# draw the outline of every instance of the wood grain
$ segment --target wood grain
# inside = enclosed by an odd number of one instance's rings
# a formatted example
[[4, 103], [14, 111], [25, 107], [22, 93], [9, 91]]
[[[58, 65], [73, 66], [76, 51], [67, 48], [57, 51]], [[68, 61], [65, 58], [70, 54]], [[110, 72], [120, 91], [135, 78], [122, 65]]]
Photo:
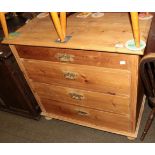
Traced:
[[145, 96], [144, 96], [142, 104], [140, 111], [138, 120], [137, 124], [136, 129], [134, 132], [121, 130], [119, 129], [110, 128], [105, 126], [92, 124], [92, 123], [85, 122], [81, 120], [75, 120], [74, 118], [64, 117], [66, 116], [57, 115], [53, 113], [47, 112], [42, 112], [42, 116], [43, 114], [44, 116], [53, 118], [66, 121], [69, 122], [77, 124], [84, 126], [90, 127], [93, 128], [100, 130], [109, 132], [118, 134], [123, 135], [129, 137], [135, 137], [135, 138], [137, 137], [140, 126], [140, 124], [144, 108], [145, 100]]
[[61, 61], [57, 56], [61, 54], [62, 55], [64, 54], [69, 55], [73, 55], [73, 61], [64, 62], [67, 63], [78, 64], [87, 65], [104, 67], [108, 68], [112, 68], [121, 69], [130, 70], [131, 66], [131, 60], [132, 56], [124, 54], [111, 53], [105, 52], [90, 51], [84, 50], [76, 50], [72, 49], [56, 48], [41, 47], [27, 46], [21, 46], [17, 45], [16, 47], [18, 51], [20, 58], [30, 59], [41, 60], [52, 61], [57, 62], [61, 62]]
[[[124, 44], [127, 40], [132, 39], [132, 31], [129, 19], [127, 13], [106, 13], [104, 17], [96, 19], [91, 18], [83, 19], [76, 18], [76, 14], [68, 18], [68, 34], [72, 34], [72, 39], [66, 43], [56, 43], [57, 36], [53, 28], [51, 30], [51, 21], [49, 17], [42, 19], [34, 19], [18, 31], [19, 35], [11, 39], [6, 39], [4, 43], [19, 44], [14, 46], [10, 46], [17, 60], [19, 65], [31, 88], [45, 116], [62, 120], [107, 131], [125, 135], [131, 137], [136, 137], [138, 132], [143, 109], [143, 104], [141, 105], [143, 94], [141, 90], [141, 83], [138, 75], [140, 55], [143, 54], [143, 51], [130, 51], [124, 48], [116, 48], [115, 44], [120, 43]], [[140, 21], [141, 38], [146, 41], [151, 22], [151, 20], [147, 21]], [[64, 54], [63, 60], [59, 58]]]
[[[137, 122], [136, 115], [138, 116], [140, 114], [137, 114], [138, 110], [137, 112], [137, 101], [140, 100], [138, 101], [142, 100], [137, 98], [138, 96], [138, 86], [139, 78], [138, 80], [139, 76], [138, 77], [139, 73], [139, 63], [140, 57], [135, 55], [136, 56], [133, 56], [132, 60], [132, 64], [131, 79], [131, 88], [130, 92], [131, 90], [130, 106], [130, 110], [131, 126], [131, 131], [133, 132], [135, 131]], [[142, 95], [141, 95], [142, 97], [144, 96]], [[139, 104], [141, 104], [140, 102]]]
[[[93, 109], [111, 112], [121, 114], [128, 116], [129, 116], [129, 98], [120, 96], [112, 95], [101, 93], [99, 93], [88, 91], [76, 89], [66, 87], [51, 85], [36, 82], [32, 82], [34, 89], [40, 97], [41, 98], [49, 99], [50, 100], [54, 100], [59, 102], [63, 105], [65, 103], [76, 105], [83, 107], [93, 108]], [[83, 99], [80, 100], [72, 98], [70, 95], [72, 93], [79, 94], [83, 96]]]
[[78, 106], [65, 104], [63, 105], [60, 103], [55, 101], [44, 99], [42, 99], [42, 103], [45, 108], [47, 112], [55, 115], [60, 116], [71, 118], [75, 120], [80, 120], [80, 121], [96, 125], [109, 127], [110, 128], [119, 130], [128, 131], [130, 130], [129, 121], [128, 117], [127, 117], [120, 115], [106, 112], [95, 110], [94, 110], [87, 108], [80, 107]]
[[[71, 15], [73, 16], [68, 17], [67, 22], [67, 34], [73, 37], [66, 43], [59, 43], [55, 42], [57, 39], [57, 33], [55, 32], [54, 25], [52, 26], [51, 20], [49, 16], [41, 19], [36, 18], [18, 30], [19, 35], [9, 39], [7, 37], [3, 43], [11, 44], [39, 46], [52, 47], [62, 48], [81, 49], [88, 50], [103, 51], [121, 53], [143, 55], [144, 50], [137, 51], [133, 51], [129, 50], [124, 46], [127, 41], [133, 38], [132, 29], [130, 21], [129, 13], [105, 13], [104, 17], [98, 18], [92, 18], [91, 16], [85, 19], [77, 18], [77, 14]], [[139, 22], [141, 35], [140, 37], [142, 40], [147, 41], [147, 39], [151, 23], [151, 20], [144, 20]], [[114, 47], [118, 43], [124, 44], [122, 48]]]
[[[88, 66], [71, 64], [47, 62], [45, 61], [28, 60], [24, 59], [23, 61], [22, 59], [23, 66], [24, 65], [30, 79], [34, 81], [40, 82], [48, 84], [53, 84], [75, 88], [106, 93], [107, 94], [120, 95], [124, 95], [129, 96], [130, 94], [130, 72], [122, 70], [110, 69], [108, 69], [100, 67]], [[64, 76], [64, 72], [73, 72], [77, 74], [77, 76], [75, 80], [66, 79]]]

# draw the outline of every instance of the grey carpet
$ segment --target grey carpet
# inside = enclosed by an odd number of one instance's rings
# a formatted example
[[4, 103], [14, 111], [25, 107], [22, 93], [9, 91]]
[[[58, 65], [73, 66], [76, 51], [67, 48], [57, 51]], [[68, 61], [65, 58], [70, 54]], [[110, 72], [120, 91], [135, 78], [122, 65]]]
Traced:
[[[101, 131], [94, 129], [77, 125], [70, 123], [53, 119], [53, 120], [48, 121], [43, 118], [45, 117], [42, 117], [40, 121], [36, 121], [12, 114], [0, 111], [0, 142], [6, 143], [10, 142], [15, 143], [21, 143], [21, 142], [25, 143], [29, 142], [30, 143], [39, 142], [44, 143], [42, 142], [53, 143], [65, 143], [63, 142], [69, 143], [73, 142], [74, 143], [107, 143], [121, 143], [119, 142], [126, 143], [132, 143], [141, 142], [140, 139], [139, 139], [144, 128], [145, 123], [147, 119], [147, 117], [150, 111], [150, 109], [147, 104], [145, 104], [145, 108], [139, 132], [138, 137], [136, 140], [132, 141], [129, 140], [124, 136], [119, 135]], [[145, 142], [151, 143], [155, 142], [155, 119], [144, 141], [143, 142], [147, 143]]]

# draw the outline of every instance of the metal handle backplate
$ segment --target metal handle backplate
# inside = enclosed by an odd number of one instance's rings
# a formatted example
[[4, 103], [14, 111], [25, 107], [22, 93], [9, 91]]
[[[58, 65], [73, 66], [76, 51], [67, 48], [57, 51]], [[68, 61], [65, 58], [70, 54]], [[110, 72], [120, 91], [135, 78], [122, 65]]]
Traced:
[[83, 100], [84, 98], [85, 97], [81, 94], [75, 93], [69, 93], [69, 94], [72, 99], [79, 100]]
[[74, 60], [74, 58], [75, 56], [71, 54], [63, 53], [57, 53], [55, 56], [59, 61], [64, 62], [73, 62]]
[[88, 115], [88, 113], [84, 111], [78, 110], [77, 111], [78, 115], [85, 116], [83, 115]]
[[67, 79], [74, 80], [77, 78], [78, 74], [78, 73], [67, 71], [62, 72], [64, 73], [64, 77]]

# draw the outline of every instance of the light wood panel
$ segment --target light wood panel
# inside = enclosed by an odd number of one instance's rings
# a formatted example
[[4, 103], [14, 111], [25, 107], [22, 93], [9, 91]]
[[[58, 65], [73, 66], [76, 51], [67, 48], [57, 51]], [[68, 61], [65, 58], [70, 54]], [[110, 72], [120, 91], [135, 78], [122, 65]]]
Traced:
[[[96, 19], [89, 17], [86, 19], [80, 19], [75, 17], [76, 15], [69, 17], [68, 33], [72, 35], [72, 39], [66, 43], [56, 43], [57, 35], [51, 28], [51, 21], [49, 17], [42, 19], [35, 19], [19, 30], [19, 35], [5, 41], [13, 44], [18, 44], [17, 49], [11, 44], [12, 51], [16, 58], [18, 63], [32, 90], [43, 112], [43, 115], [54, 118], [107, 131], [121, 134], [136, 138], [141, 118], [143, 105], [142, 105], [136, 101], [141, 102], [143, 94], [139, 95], [138, 90], [139, 81], [138, 76], [139, 61], [140, 57], [139, 54], [143, 54], [143, 51], [137, 51], [135, 52], [127, 50], [124, 48], [117, 48], [113, 46], [118, 43], [124, 44], [132, 35], [132, 30], [129, 19], [128, 14], [124, 13], [107, 13], [104, 17]], [[151, 20], [149, 21], [141, 21], [140, 25], [141, 35], [142, 39], [147, 40], [147, 36]], [[28, 47], [22, 45], [33, 45]]]
[[[133, 39], [132, 29], [130, 21], [130, 17], [128, 13], [105, 13], [104, 17], [98, 18], [92, 18], [91, 16], [85, 19], [77, 18], [75, 14], [67, 18], [68, 23], [67, 24], [67, 34], [73, 37], [66, 43], [58, 43], [54, 41], [57, 39], [57, 34], [55, 31], [54, 27], [51, 26], [52, 23], [50, 17], [46, 17], [42, 19], [37, 18], [33, 20], [28, 24], [18, 30], [19, 34], [13, 38], [9, 39], [9, 38], [5, 39], [4, 43], [15, 44], [27, 45], [38, 46], [42, 46], [62, 48], [68, 48], [77, 49], [92, 50], [112, 52], [134, 54], [143, 55], [144, 50], [138, 51], [133, 51], [129, 50], [124, 47], [120, 48], [115, 47], [116, 44], [120, 43], [124, 45], [128, 40]], [[148, 34], [151, 24], [151, 20], [146, 20], [144, 21], [140, 21], [139, 26], [140, 24], [141, 40], [147, 41]]]
[[[78, 64], [95, 66], [99, 66], [108, 68], [112, 68], [130, 70], [131, 68], [131, 62], [132, 56], [130, 55], [113, 53], [103, 52], [92, 51], [78, 50], [69, 49], [51, 48], [44, 47], [24, 46], [19, 46], [17, 45], [16, 47], [18, 51], [19, 56], [22, 58], [40, 60], [44, 60], [48, 61], [61, 62], [74, 64]], [[66, 59], [62, 58], [65, 57], [66, 57]], [[67, 58], [68, 56], [68, 60]]]
[[142, 106], [141, 106], [138, 120], [137, 124], [136, 129], [134, 132], [121, 130], [110, 128], [105, 126], [97, 125], [90, 123], [79, 120], [75, 120], [74, 118], [65, 117], [60, 115], [57, 115], [52, 113], [46, 112], [42, 112], [42, 116], [43, 115], [46, 117], [50, 117], [51, 119], [53, 118], [66, 121], [69, 122], [77, 124], [84, 126], [85, 126], [93, 128], [100, 130], [109, 132], [119, 134], [130, 137], [135, 138], [137, 137], [139, 128], [140, 127], [140, 123], [142, 116], [144, 108], [145, 98], [144, 96], [143, 101]]
[[127, 117], [120, 115], [106, 112], [95, 110], [90, 109], [77, 106], [65, 104], [63, 105], [60, 103], [55, 101], [44, 99], [42, 99], [42, 103], [47, 112], [58, 116], [71, 118], [71, 119], [96, 125], [97, 126], [105, 126], [114, 129], [126, 131], [130, 131], [129, 121], [128, 117]]
[[84, 107], [92, 108], [94, 109], [116, 113], [125, 115], [129, 117], [129, 98], [120, 96], [112, 95], [101, 93], [97, 93], [95, 92], [82, 90], [65, 87], [52, 85], [45, 84], [36, 82], [32, 82], [34, 89], [40, 97], [41, 98], [43, 98], [58, 101], [63, 106], [64, 103], [72, 104]]
[[[131, 90], [130, 106], [130, 110], [131, 126], [131, 131], [134, 132], [136, 128], [137, 121], [136, 114], [139, 115], [137, 112], [137, 102], [139, 99], [140, 102], [141, 98], [143, 98], [143, 95], [139, 96], [140, 97], [142, 97], [138, 99], [137, 97], [138, 97], [138, 84], [139, 80], [138, 79], [139, 75], [138, 77], [139, 71], [139, 63], [140, 57], [135, 55], [134, 57], [133, 55], [132, 62], [131, 79], [131, 88], [130, 92]], [[141, 90], [142, 92], [140, 93], [143, 93], [143, 90]]]
[[[137, 112], [137, 86], [138, 80], [137, 76], [138, 70], [139, 56], [130, 55], [129, 59], [130, 61], [130, 70], [122, 69], [114, 69], [109, 68], [99, 67], [92, 66], [93, 64], [89, 66], [87, 65], [71, 64], [55, 62], [47, 59], [46, 61], [40, 60], [27, 59], [23, 58], [19, 58], [18, 51], [12, 46], [11, 46], [14, 54], [32, 89], [42, 109], [45, 116], [53, 117], [59, 119], [95, 128], [107, 131], [125, 135], [132, 137], [136, 137], [138, 130], [142, 113], [140, 110], [140, 116], [139, 113], [139, 109]], [[50, 76], [53, 74], [57, 74], [56, 70], [59, 69], [63, 73], [60, 79], [63, 77], [64, 79], [64, 69], [73, 69], [69, 71], [71, 71], [74, 73], [78, 71], [80, 74], [85, 73], [86, 75], [93, 76], [93, 81], [97, 80], [99, 83], [95, 83], [98, 87], [90, 86], [90, 85], [94, 84], [91, 80], [89, 85], [83, 89], [83, 85], [72, 85], [69, 81], [75, 82], [75, 80], [67, 79], [64, 80], [63, 84], [59, 83], [62, 80], [51, 82], [56, 79], [57, 76]], [[90, 99], [85, 102], [86, 107], [82, 106], [79, 104], [71, 102], [69, 98], [65, 97], [65, 91], [68, 92], [78, 90], [81, 94], [85, 94], [85, 98], [86, 97]], [[126, 105], [124, 105], [122, 99], [127, 98], [130, 100], [128, 115], [125, 115]], [[121, 93], [117, 90], [120, 90], [120, 86], [116, 87], [115, 82], [124, 87], [122, 88], [129, 89], [127, 94]], [[43, 82], [55, 85], [53, 88], [49, 87], [45, 87], [45, 85], [50, 85], [38, 83], [37, 90], [35, 85], [38, 79]], [[98, 92], [99, 88], [102, 90], [106, 88], [111, 89], [111, 84], [113, 87], [114, 93], [112, 92], [104, 93]], [[82, 108], [80, 110], [80, 114], [88, 113], [89, 118], [80, 118], [79, 113], [74, 107]], [[113, 98], [116, 106], [115, 111], [111, 111], [111, 107], [112, 103], [110, 99]], [[34, 76], [35, 73], [35, 79], [32, 79], [24, 63], [28, 64], [28, 70], [29, 68]], [[116, 121], [121, 121], [119, 125], [111, 122], [112, 117], [116, 117]], [[62, 101], [58, 100], [57, 102], [53, 100], [53, 98], [58, 99], [59, 95], [64, 97]], [[98, 106], [92, 107], [93, 103], [92, 100], [94, 99]], [[52, 112], [51, 110], [53, 106], [51, 103], [56, 103], [53, 108], [58, 110]], [[40, 91], [43, 87], [48, 88], [45, 92]], [[136, 116], [139, 115], [138, 124], [137, 125]], [[83, 82], [81, 81], [78, 83], [84, 84], [87, 80]], [[108, 125], [104, 118], [108, 118]], [[125, 81], [125, 88], [123, 85], [122, 81]], [[107, 81], [109, 81], [108, 87], [106, 86]], [[54, 91], [55, 95], [49, 93]], [[105, 105], [106, 111], [103, 111], [104, 107]], [[100, 86], [100, 83], [104, 84], [103, 86]], [[105, 101], [104, 106], [101, 104]], [[100, 100], [103, 96], [103, 101]], [[126, 100], [124, 100], [124, 103], [127, 103]], [[87, 91], [88, 88], [92, 90]], [[103, 81], [108, 78], [109, 80]], [[64, 84], [67, 88], [64, 88]], [[48, 102], [44, 101], [48, 99]], [[86, 106], [89, 102], [88, 107]], [[97, 51], [93, 53], [98, 53]], [[62, 102], [65, 100], [67, 102]], [[107, 103], [109, 99], [109, 104]], [[79, 86], [81, 87], [77, 88]]]
[[[50, 84], [56, 84], [58, 85], [81, 89], [94, 91], [101, 92], [108, 94], [117, 95], [124, 95], [129, 96], [130, 94], [130, 72], [128, 71], [112, 69], [108, 69], [100, 67], [88, 66], [71, 64], [59, 63], [48, 62], [48, 65], [46, 61], [28, 60], [24, 59], [25, 60], [22, 60], [23, 65], [24, 65], [30, 79], [34, 81]], [[76, 79], [70, 79], [70, 76], [67, 75], [71, 75], [73, 74], [75, 78]]]

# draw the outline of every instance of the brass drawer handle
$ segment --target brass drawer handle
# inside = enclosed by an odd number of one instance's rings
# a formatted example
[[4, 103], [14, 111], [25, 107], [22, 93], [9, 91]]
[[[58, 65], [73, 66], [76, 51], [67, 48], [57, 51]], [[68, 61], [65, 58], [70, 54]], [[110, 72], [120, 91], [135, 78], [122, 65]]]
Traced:
[[66, 71], [62, 72], [64, 73], [64, 77], [67, 79], [74, 80], [77, 78], [78, 74], [78, 73]]
[[80, 110], [77, 111], [78, 115], [85, 116], [83, 115], [88, 115], [88, 113]]
[[74, 93], [69, 93], [69, 94], [72, 99], [79, 100], [83, 100], [84, 98], [84, 96], [80, 94]]
[[58, 53], [54, 56], [60, 61], [63, 62], [73, 62], [74, 61], [74, 57], [76, 56], [70, 54], [64, 53]]

